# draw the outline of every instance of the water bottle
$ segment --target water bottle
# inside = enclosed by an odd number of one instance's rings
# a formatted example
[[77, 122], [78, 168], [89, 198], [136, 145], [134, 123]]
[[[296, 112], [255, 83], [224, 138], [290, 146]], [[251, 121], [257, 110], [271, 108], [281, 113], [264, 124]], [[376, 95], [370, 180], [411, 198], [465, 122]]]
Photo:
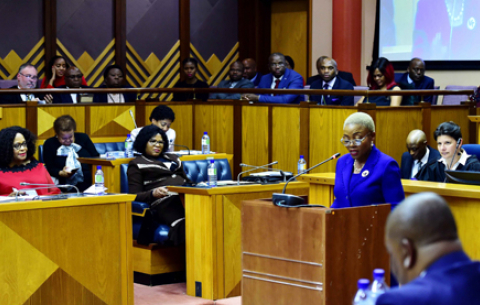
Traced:
[[131, 139], [130, 134], [128, 134], [126, 139], [125, 142], [125, 157], [128, 158], [133, 158], [133, 141]]
[[303, 172], [307, 169], [307, 165], [303, 155], [301, 155], [297, 165], [297, 174], [299, 174]]
[[104, 189], [104, 174], [101, 166], [97, 166], [97, 170], [95, 174], [95, 192], [97, 195], [101, 195], [105, 194]]
[[214, 160], [210, 160], [210, 164], [208, 166], [208, 184], [210, 187], [214, 187], [217, 186], [217, 171], [215, 165]]
[[379, 295], [385, 293], [389, 288], [385, 282], [385, 271], [382, 269], [375, 269], [373, 272], [373, 281], [369, 287], [368, 291], [368, 295], [370, 300], [370, 304], [375, 304], [376, 301]]
[[204, 134], [202, 138], [202, 154], [209, 154], [210, 152], [210, 139], [207, 132], [204, 132]]
[[358, 285], [358, 289], [356, 293], [353, 301], [353, 305], [369, 305], [368, 302], [369, 302], [367, 293], [369, 284], [371, 282], [367, 279], [359, 279], [357, 285]]

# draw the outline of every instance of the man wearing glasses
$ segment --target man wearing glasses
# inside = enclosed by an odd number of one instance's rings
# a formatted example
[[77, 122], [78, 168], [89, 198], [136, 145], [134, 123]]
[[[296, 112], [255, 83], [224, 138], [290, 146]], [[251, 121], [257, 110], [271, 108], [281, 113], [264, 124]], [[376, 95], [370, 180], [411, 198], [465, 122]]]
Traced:
[[[28, 93], [22, 93], [20, 94], [0, 94], [0, 104], [14, 104], [23, 103], [29, 101], [36, 101], [40, 104], [51, 104], [53, 100], [52, 96], [50, 94], [42, 95], [44, 94]], [[26, 63], [20, 66], [19, 71], [17, 75], [17, 79], [18, 85], [10, 88], [11, 89], [23, 89], [27, 90], [36, 88], [38, 78], [36, 69], [32, 64]]]
[[[65, 81], [65, 85], [59, 86], [58, 88], [72, 89], [87, 88], [91, 88], [88, 86], [82, 85], [83, 75], [81, 71], [75, 66], [70, 66], [65, 72], [64, 77]], [[85, 98], [81, 93], [73, 93], [69, 94], [55, 94], [53, 99], [53, 103], [73, 103], [75, 104], [80, 102], [82, 97]]]
[[[293, 70], [287, 69], [285, 56], [281, 53], [272, 53], [269, 58], [269, 67], [270, 73], [262, 77], [258, 87], [260, 89], [303, 89], [303, 79], [301, 75]], [[263, 94], [259, 95], [251, 94], [246, 94], [242, 97], [248, 101], [271, 103], [299, 103], [304, 95], [284, 94]]]

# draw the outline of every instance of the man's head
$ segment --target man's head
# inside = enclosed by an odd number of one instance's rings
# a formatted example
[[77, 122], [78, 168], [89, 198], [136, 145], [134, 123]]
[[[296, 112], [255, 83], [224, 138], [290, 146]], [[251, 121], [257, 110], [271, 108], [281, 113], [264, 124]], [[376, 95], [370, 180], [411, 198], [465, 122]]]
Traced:
[[407, 70], [409, 74], [409, 76], [413, 81], [417, 83], [421, 81], [424, 77], [425, 71], [425, 64], [423, 60], [419, 58], [413, 58], [410, 62], [409, 66]]
[[66, 86], [70, 88], [79, 88], [81, 87], [83, 74], [82, 73], [77, 67], [73, 66], [71, 66], [66, 70], [64, 75], [65, 81]]
[[170, 129], [170, 125], [172, 124], [175, 119], [175, 115], [173, 111], [170, 107], [164, 105], [160, 105], [160, 106], [155, 107], [151, 114], [149, 118], [153, 125], [157, 126], [165, 132], [166, 132]]
[[338, 73], [337, 64], [335, 60], [329, 57], [323, 56], [322, 55], [317, 62], [317, 68], [319, 72], [319, 74], [323, 80], [323, 81], [328, 82], [334, 79]]
[[230, 80], [236, 82], [242, 79], [243, 77], [244, 70], [244, 66], [240, 61], [236, 61], [230, 65], [229, 76]]
[[252, 58], [248, 58], [244, 60], [243, 61], [244, 68], [243, 77], [247, 79], [251, 79], [254, 78], [257, 73], [256, 64], [255, 60], [252, 59]]
[[458, 239], [457, 229], [453, 215], [444, 199], [438, 195], [433, 193], [421, 193], [410, 196], [397, 206], [390, 214], [387, 220], [385, 238], [385, 243], [391, 258], [392, 271], [395, 275], [401, 284], [405, 284], [419, 276], [421, 272], [440, 257], [449, 253], [462, 250], [461, 244]]
[[277, 78], [279, 78], [285, 73], [286, 67], [286, 61], [285, 56], [281, 53], [274, 53], [270, 55], [269, 60], [269, 69], [273, 76]]
[[18, 87], [21, 89], [32, 89], [36, 87], [38, 79], [37, 72], [36, 68], [32, 65], [28, 63], [27, 63], [20, 66], [17, 76]]
[[426, 152], [427, 144], [427, 139], [425, 133], [421, 130], [412, 130], [407, 137], [406, 143], [407, 149], [412, 158], [419, 161], [423, 158]]

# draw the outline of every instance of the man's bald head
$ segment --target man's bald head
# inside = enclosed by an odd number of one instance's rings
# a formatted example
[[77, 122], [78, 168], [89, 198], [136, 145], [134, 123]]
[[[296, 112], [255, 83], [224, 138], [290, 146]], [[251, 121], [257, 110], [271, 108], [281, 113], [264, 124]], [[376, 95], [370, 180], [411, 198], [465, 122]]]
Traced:
[[425, 72], [425, 63], [422, 59], [418, 58], [413, 58], [410, 62], [407, 71], [409, 73], [409, 77], [416, 83], [420, 82], [423, 80]]
[[414, 279], [434, 261], [440, 257], [453, 251], [461, 250], [461, 246], [458, 239], [457, 229], [453, 215], [448, 205], [443, 198], [436, 194], [432, 193], [421, 193], [410, 196], [406, 199], [395, 208], [389, 216], [387, 220], [385, 241], [387, 249], [391, 256], [392, 271], [396, 276], [400, 283], [404, 284]]
[[406, 143], [408, 152], [409, 152], [413, 159], [416, 160], [420, 161], [425, 155], [427, 146], [427, 141], [426, 134], [421, 130], [412, 130], [407, 137]]
[[242, 63], [244, 67], [244, 70], [243, 77], [247, 79], [251, 79], [254, 78], [257, 73], [256, 64], [255, 60], [251, 58], [246, 58], [248, 59], [244, 59]]

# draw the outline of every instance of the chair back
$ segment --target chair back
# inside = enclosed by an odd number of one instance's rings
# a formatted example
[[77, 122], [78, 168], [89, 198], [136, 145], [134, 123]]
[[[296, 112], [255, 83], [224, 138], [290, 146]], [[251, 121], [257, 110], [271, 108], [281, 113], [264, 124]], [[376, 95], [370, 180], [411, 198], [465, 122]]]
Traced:
[[18, 83], [16, 79], [8, 80], [2, 80], [4, 79], [0, 80], [0, 89], [7, 89], [12, 87], [18, 85]]
[[[468, 101], [469, 99], [469, 95], [444, 95], [443, 98], [443, 105], [459, 105], [462, 103], [460, 102]], [[449, 85], [444, 89], [449, 90], [473, 90], [473, 91], [478, 87], [474, 86], [463, 86]]]
[[[309, 101], [309, 96], [310, 95], [306, 94], [304, 96], [304, 101]], [[310, 85], [306, 85], [305, 84], [304, 89], [310, 89], [311, 86]]]
[[[186, 175], [192, 182], [197, 183], [205, 181], [208, 181], [208, 175], [207, 168], [210, 161], [208, 160], [196, 160], [192, 161], [184, 161], [183, 165]], [[215, 159], [215, 164], [217, 171], [217, 180], [232, 180], [232, 176], [229, 163], [227, 159]]]
[[480, 161], [480, 144], [465, 144], [461, 147], [470, 155], [475, 155]]
[[98, 153], [101, 154], [105, 154], [106, 152], [117, 151], [124, 151], [125, 149], [125, 143], [123, 142], [111, 142], [109, 143], [94, 143], [94, 147], [95, 146]]
[[[354, 86], [354, 90], [369, 90], [369, 87], [365, 86]], [[354, 104], [355, 106], [362, 97], [363, 96], [354, 96]]]

